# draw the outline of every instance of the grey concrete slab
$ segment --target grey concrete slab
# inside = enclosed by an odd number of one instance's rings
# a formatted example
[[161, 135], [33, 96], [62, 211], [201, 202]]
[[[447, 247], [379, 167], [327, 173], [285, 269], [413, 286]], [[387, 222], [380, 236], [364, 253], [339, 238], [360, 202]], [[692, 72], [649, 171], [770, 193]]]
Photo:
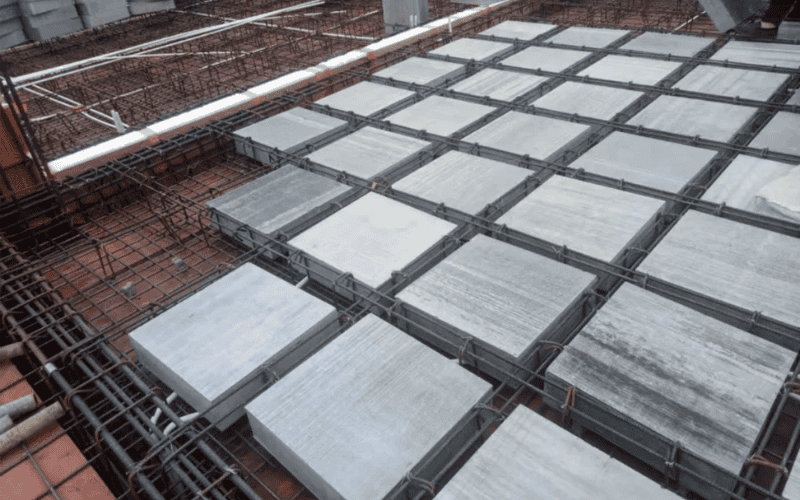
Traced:
[[786, 104], [800, 106], [800, 91], [799, 91], [795, 89], [793, 94], [786, 103]]
[[757, 65], [782, 67], [796, 69], [800, 67], [800, 46], [762, 42], [729, 41], [709, 59], [723, 61], [727, 60], [733, 62]]
[[415, 94], [408, 90], [387, 86], [365, 81], [344, 89], [316, 102], [321, 105], [327, 105], [332, 108], [354, 113], [363, 116], [368, 116]]
[[508, 43], [466, 38], [462, 38], [444, 45], [429, 52], [432, 54], [443, 56], [450, 56], [456, 58], [481, 61], [489, 60], [504, 51], [512, 47], [512, 45]]
[[682, 447], [737, 476], [750, 453], [796, 355], [788, 350], [625, 282], [547, 369], [547, 379], [574, 386], [578, 393], [590, 396], [670, 440], [680, 442]]
[[522, 168], [460, 152], [451, 151], [403, 178], [392, 186], [395, 190], [404, 192], [472, 214], [476, 214], [490, 203], [494, 202], [534, 172]]
[[645, 127], [693, 137], [698, 135], [702, 138], [724, 142], [729, 141], [757, 112], [757, 108], [686, 98], [662, 95], [627, 122], [630, 125], [641, 125]]
[[699, 3], [714, 23], [715, 26], [720, 33], [725, 33], [739, 25], [742, 22], [758, 12], [762, 8], [763, 4], [760, 0], [699, 0]]
[[789, 76], [784, 74], [705, 65], [701, 65], [690, 72], [673, 86], [678, 89], [732, 97], [765, 101], [772, 97], [779, 88], [785, 83]]
[[773, 151], [800, 156], [800, 113], [796, 113], [780, 111], [773, 117], [751, 142], [748, 146], [753, 148], [762, 149], [766, 148]]
[[798, 474], [797, 470], [793, 470], [788, 479], [784, 488], [782, 492], [782, 496], [789, 500], [800, 500], [800, 474]]
[[578, 47], [601, 48], [606, 47], [628, 34], [630, 30], [592, 28], [582, 27], [570, 27], [548, 39], [547, 42], [552, 42], [557, 44], [572, 45]]
[[556, 424], [520, 404], [436, 496], [435, 500], [516, 500], [524, 498], [531, 500], [582, 500], [591, 498], [597, 500], [647, 499], [658, 500], [677, 500], [681, 498], [657, 483], [624, 465]]
[[528, 41], [533, 39], [556, 28], [558, 26], [551, 24], [514, 21], [504, 21], [480, 33], [481, 35], [492, 36]]
[[[28, 41], [27, 35], [20, 29], [8, 33], [0, 37], [0, 49], [11, 47]], [[21, 22], [20, 25], [21, 28]]]
[[432, 96], [387, 117], [386, 120], [394, 124], [420, 130], [425, 130], [430, 133], [445, 136], [449, 136], [490, 113], [496, 111], [494, 107], [437, 96]]
[[494, 99], [512, 101], [517, 97], [534, 89], [549, 79], [548, 78], [509, 71], [503, 71], [489, 68], [483, 70], [451, 87], [452, 90], [482, 97], [487, 96]]
[[290, 165], [286, 165], [239, 188], [208, 202], [206, 206], [226, 217], [215, 218], [224, 234], [233, 235], [240, 225], [227, 221], [228, 217], [242, 224], [247, 224], [263, 234], [270, 234], [282, 229], [328, 203], [333, 199], [347, 191], [349, 187], [333, 180]]
[[586, 51], [561, 49], [534, 46], [525, 49], [499, 62], [505, 65], [529, 69], [539, 69], [545, 71], [560, 72], [581, 61], [592, 54]]
[[391, 278], [392, 271], [399, 271], [456, 227], [451, 223], [374, 193], [369, 193], [291, 240], [290, 244], [344, 272], [351, 272], [356, 279], [376, 288]]
[[18, 18], [21, 16], [21, 12], [17, 3], [12, 4], [3, 6], [0, 6], [0, 23], [11, 20], [16, 20], [19, 22]]
[[393, 33], [418, 26], [427, 23], [429, 19], [428, 10], [428, 4], [427, 0], [382, 0], [382, 8], [386, 33]]
[[599, 119], [610, 120], [616, 115], [641, 97], [644, 93], [630, 90], [573, 82], [566, 82], [531, 103], [533, 106], [567, 113], [580, 115]]
[[303, 351], [300, 358], [310, 355], [313, 337], [335, 320], [337, 314], [334, 308], [262, 269], [248, 263], [131, 332], [130, 339], [139, 361], [198, 411], [203, 411], [215, 404], [220, 404], [207, 415], [211, 421], [232, 413], [217, 425], [223, 430], [244, 414], [242, 406], [262, 388], [263, 382], [260, 376], [251, 383], [247, 380], [265, 364], [278, 364], [293, 350]]
[[676, 62], [615, 55], [608, 55], [581, 71], [576, 75], [621, 82], [630, 82], [643, 85], [656, 85], [680, 67], [682, 63]]
[[461, 64], [417, 57], [411, 57], [399, 63], [377, 72], [375, 76], [386, 78], [391, 78], [400, 81], [422, 85], [436, 86], [448, 79], [462, 74], [465, 70], [465, 66]]
[[711, 38], [666, 33], [646, 32], [621, 46], [619, 50], [629, 50], [661, 54], [669, 54], [684, 57], [692, 57], [713, 44], [715, 40]]
[[800, 293], [800, 239], [694, 211], [688, 211], [639, 266], [638, 270], [694, 291], [749, 310], [761, 311], [764, 315], [800, 327], [800, 303], [797, 299]]
[[674, 193], [683, 188], [718, 152], [620, 132], [614, 132], [572, 163], [570, 167], [576, 169], [582, 169], [588, 172]]
[[74, 3], [69, 3], [69, 4], [61, 6], [55, 9], [49, 10], [36, 14], [25, 12], [25, 8], [21, 5], [22, 17], [26, 24], [35, 27], [41, 27], [50, 25], [56, 23], [61, 20], [70, 20], [78, 17], [78, 12]]
[[271, 453], [317, 497], [334, 500], [374, 500], [384, 498], [406, 475], [467, 413], [491, 389], [491, 385], [389, 324], [369, 314], [252, 402], [246, 408], [255, 439]]
[[777, 38], [783, 40], [795, 41], [800, 40], [800, 22], [791, 22], [785, 21], [780, 24], [778, 29]]
[[310, 154], [308, 158], [313, 161], [337, 170], [344, 171], [364, 179], [370, 179], [386, 172], [404, 160], [430, 146], [429, 142], [406, 136], [370, 127], [365, 127], [326, 146]]
[[264, 163], [269, 163], [268, 154], [249, 145], [248, 140], [251, 137], [254, 143], [290, 152], [296, 152], [310, 142], [315, 141], [336, 133], [346, 128], [347, 122], [343, 120], [297, 107], [261, 121], [236, 130], [232, 133], [235, 143], [236, 151]]
[[30, 22], [31, 18], [23, 17], [22, 20], [25, 31], [29, 39], [42, 41], [63, 36], [84, 29], [83, 23], [76, 13], [75, 17], [67, 18], [56, 20], [49, 24], [39, 24], [35, 25]]
[[583, 138], [590, 131], [591, 126], [512, 111], [491, 122], [463, 139], [465, 141], [495, 148], [521, 155], [527, 154], [536, 159], [548, 159], [558, 154]]
[[175, 5], [174, 0], [154, 1], [137, 2], [133, 0], [129, 0], [129, 9], [132, 15], [137, 15], [163, 11], [175, 9]]
[[762, 187], [758, 192], [756, 197], [759, 203], [764, 205], [784, 218], [795, 223], [800, 223], [800, 167], [795, 167], [784, 177], [777, 179]]
[[612, 261], [645, 227], [662, 207], [664, 202], [642, 196], [560, 176], [553, 176], [505, 214], [498, 219], [498, 223], [553, 243], [558, 246], [565, 245], [570, 249], [604, 261]]
[[518, 359], [537, 340], [543, 332], [586, 288], [595, 279], [593, 275], [483, 235], [477, 235], [474, 239], [465, 244], [398, 294], [399, 299], [415, 307], [473, 337], [505, 352], [513, 359]]

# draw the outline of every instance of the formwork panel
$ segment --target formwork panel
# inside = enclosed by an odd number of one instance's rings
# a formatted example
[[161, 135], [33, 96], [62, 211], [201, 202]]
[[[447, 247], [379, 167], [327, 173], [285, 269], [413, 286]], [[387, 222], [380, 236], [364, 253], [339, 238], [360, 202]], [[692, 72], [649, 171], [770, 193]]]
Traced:
[[290, 152], [295, 152], [310, 142], [318, 140], [343, 130], [347, 125], [346, 121], [297, 107], [243, 128], [238, 129], [232, 133], [234, 139], [237, 152], [264, 163], [269, 163], [268, 153], [253, 147], [248, 143], [251, 138], [255, 144], [271, 147]]
[[789, 76], [785, 74], [704, 65], [700, 65], [673, 86], [683, 90], [733, 97], [765, 101], [774, 95], [781, 86], [785, 83]]
[[710, 57], [711, 60], [732, 62], [766, 66], [770, 67], [775, 66], [794, 69], [800, 68], [800, 47], [795, 45], [761, 42], [730, 41]]
[[588, 286], [596, 276], [483, 235], [477, 235], [474, 239], [464, 245], [397, 295], [402, 301], [463, 332], [504, 352], [509, 360], [517, 360]]
[[493, 99], [512, 101], [517, 97], [534, 89], [545, 82], [548, 78], [507, 71], [492, 69], [485, 69], [451, 87], [452, 90], [482, 97], [488, 96]]
[[452, 78], [461, 74], [465, 71], [465, 66], [461, 64], [417, 57], [411, 57], [399, 63], [377, 72], [375, 76], [386, 78], [391, 78], [399, 81], [424, 85], [435, 86], [440, 84], [449, 78]]
[[614, 132], [572, 163], [570, 167], [616, 179], [670, 192], [677, 192], [682, 188], [716, 155], [717, 151], [698, 148], [620, 132]]
[[779, 111], [767, 124], [750, 143], [749, 147], [760, 149], [767, 149], [778, 152], [800, 156], [800, 114], [782, 111]]
[[464, 138], [465, 142], [476, 143], [520, 155], [529, 155], [533, 158], [545, 160], [554, 156], [583, 139], [590, 130], [591, 126], [512, 111], [495, 120]]
[[558, 44], [570, 45], [578, 47], [603, 48], [608, 46], [630, 33], [628, 30], [579, 27], [570, 27], [565, 30], [546, 40]]
[[532, 102], [532, 106], [605, 120], [610, 120], [620, 112], [645, 94], [635, 91], [574, 82], [565, 82], [542, 97]]
[[503, 65], [522, 68], [555, 72], [560, 72], [589, 57], [592, 53], [585, 51], [552, 48], [535, 46], [529, 47], [501, 61]]
[[480, 33], [481, 35], [492, 36], [528, 41], [533, 39], [558, 27], [553, 24], [512, 21], [504, 21]]
[[253, 265], [248, 263], [131, 332], [130, 339], [139, 361], [198, 411], [202, 411], [219, 404], [207, 414], [210, 421], [225, 417], [216, 425], [223, 430], [245, 414], [242, 406], [264, 385], [260, 377], [253, 378], [263, 364], [270, 364], [276, 373], [284, 372], [310, 353], [312, 348], [320, 343], [318, 337], [328, 330], [337, 316], [333, 307]]
[[608, 55], [597, 62], [577, 73], [576, 75], [621, 82], [630, 82], [643, 85], [656, 85], [680, 67], [681, 63], [677, 62], [616, 55]]
[[411, 194], [436, 203], [441, 203], [469, 214], [476, 214], [490, 203], [494, 202], [534, 172], [529, 170], [465, 153], [451, 151], [405, 177], [393, 185], [393, 189]]
[[404, 160], [430, 146], [429, 142], [406, 136], [370, 127], [365, 127], [316, 151], [308, 156], [310, 160], [341, 171], [366, 179], [382, 174]]
[[636, 115], [627, 123], [631, 125], [641, 125], [645, 127], [688, 136], [698, 136], [702, 138], [724, 142], [728, 141], [757, 113], [757, 108], [741, 106], [730, 104], [662, 95]]
[[628, 50], [653, 53], [686, 57], [692, 57], [713, 44], [715, 40], [710, 38], [671, 34], [666, 33], [646, 32], [621, 46], [619, 50]]
[[320, 499], [371, 500], [384, 498], [410, 471], [467, 413], [492, 388], [489, 384], [376, 316], [368, 315], [252, 402], [246, 408], [255, 439], [271, 453]]
[[591, 397], [672, 441], [680, 442], [681, 447], [737, 476], [748, 457], [795, 358], [795, 353], [625, 282], [547, 369], [546, 380], [575, 388], [577, 392]]
[[316, 102], [321, 105], [326, 105], [339, 110], [353, 113], [363, 116], [368, 116], [411, 96], [415, 93], [408, 90], [387, 86], [365, 81], [344, 89]]
[[515, 500], [523, 498], [534, 500], [581, 500], [589, 498], [600, 500], [632, 499], [677, 500], [681, 497], [626, 466], [569, 432], [520, 404], [435, 497], [436, 500]]
[[638, 270], [675, 284], [749, 310], [760, 311], [765, 315], [795, 326], [800, 326], [800, 303], [797, 299], [800, 293], [800, 240], [792, 237], [694, 211], [688, 211], [640, 265]]
[[663, 205], [663, 201], [555, 175], [497, 220], [497, 224], [505, 224], [509, 227], [531, 235], [605, 261], [612, 261], [648, 224]]
[[352, 272], [355, 278], [375, 288], [390, 279], [392, 271], [399, 271], [457, 226], [451, 223], [374, 193], [369, 193], [291, 240], [289, 244], [302, 250], [344, 272]]
[[483, 61], [491, 59], [506, 50], [513, 46], [508, 43], [466, 38], [462, 38], [444, 45], [434, 50], [430, 51], [430, 54], [472, 60]]
[[433, 134], [449, 136], [497, 109], [489, 106], [437, 96], [432, 96], [386, 118], [386, 120], [394, 124], [428, 132]]

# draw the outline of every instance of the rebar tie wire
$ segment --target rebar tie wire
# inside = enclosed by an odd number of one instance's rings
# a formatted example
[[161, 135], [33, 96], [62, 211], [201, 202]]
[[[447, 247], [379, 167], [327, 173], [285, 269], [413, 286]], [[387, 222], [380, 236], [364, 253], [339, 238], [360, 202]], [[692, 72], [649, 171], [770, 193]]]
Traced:
[[565, 401], [562, 407], [562, 424], [566, 423], [571, 409], [575, 407], [576, 393], [576, 388], [573, 386], [571, 386], [567, 389], [566, 394]]
[[435, 496], [436, 492], [434, 485], [430, 482], [415, 476], [409, 471], [406, 475], [406, 479], [412, 484], [419, 486], [428, 491]]
[[753, 465], [766, 467], [775, 470], [780, 473], [784, 475], [788, 475], [788, 470], [784, 466], [770, 461], [761, 455], [755, 454], [749, 458], [747, 465]]

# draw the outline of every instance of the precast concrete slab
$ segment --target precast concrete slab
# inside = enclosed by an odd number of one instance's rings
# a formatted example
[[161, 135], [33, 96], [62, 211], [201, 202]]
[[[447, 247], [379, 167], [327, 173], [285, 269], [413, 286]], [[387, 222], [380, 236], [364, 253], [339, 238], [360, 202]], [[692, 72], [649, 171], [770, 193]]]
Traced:
[[368, 116], [412, 96], [414, 92], [407, 90], [364, 81], [335, 93], [318, 101], [317, 104], [331, 106], [329, 107], [363, 116]]
[[666, 33], [646, 32], [621, 46], [619, 49], [685, 57], [693, 57], [703, 50], [709, 47], [716, 41], [712, 38], [682, 35]]
[[451, 87], [452, 90], [478, 96], [507, 101], [512, 101], [519, 96], [529, 92], [548, 80], [548, 78], [509, 71], [503, 71], [489, 68], [483, 70]]
[[532, 102], [531, 105], [540, 108], [606, 120], [610, 120], [619, 113], [632, 104], [644, 94], [637, 91], [573, 82], [566, 82]]
[[586, 76], [593, 78], [622, 82], [629, 82], [644, 85], [655, 85], [666, 78], [680, 67], [681, 63], [677, 62], [618, 55], [608, 55], [576, 74], [580, 76]]
[[726, 61], [770, 67], [774, 66], [793, 69], [800, 68], [800, 46], [791, 44], [762, 42], [729, 41], [709, 59], [719, 61]]
[[394, 124], [418, 130], [424, 130], [435, 135], [449, 136], [497, 109], [489, 106], [438, 96], [431, 96], [384, 119]]
[[558, 27], [552, 24], [514, 21], [504, 21], [480, 33], [482, 35], [529, 41]]
[[796, 90], [795, 88], [792, 95], [786, 103], [788, 105], [800, 106], [800, 91]]
[[777, 152], [800, 156], [800, 113], [796, 113], [780, 111], [772, 118], [747, 146], [758, 149], [766, 149]]
[[500, 63], [507, 66], [554, 72], [561, 72], [590, 56], [591, 52], [584, 51], [533, 46], [525, 49], [500, 61]]
[[487, 395], [491, 385], [388, 323], [371, 314], [362, 319], [248, 405], [246, 409], [255, 439], [317, 497], [332, 500], [375, 500], [384, 498], [438, 442]]
[[461, 74], [465, 71], [465, 66], [461, 64], [417, 57], [411, 57], [401, 62], [377, 72], [375, 76], [386, 78], [391, 78], [400, 81], [410, 83], [415, 83], [420, 85], [435, 86], [441, 84], [447, 79], [453, 78]]
[[779, 28], [777, 35], [777, 38], [781, 40], [796, 41], [800, 40], [800, 22], [794, 22], [784, 21], [780, 23]]
[[789, 476], [787, 480], [784, 488], [781, 495], [788, 500], [800, 500], [800, 475], [797, 470], [793, 470]]
[[598, 48], [605, 48], [630, 33], [629, 30], [580, 27], [570, 27], [546, 40], [548, 42], [579, 47]]
[[772, 97], [788, 79], [789, 75], [778, 73], [705, 65], [700, 65], [675, 84], [673, 87], [681, 90], [754, 100], [765, 101]]
[[429, 52], [430, 54], [470, 60], [483, 61], [490, 60], [513, 46], [508, 43], [467, 38], [462, 38], [449, 43]]

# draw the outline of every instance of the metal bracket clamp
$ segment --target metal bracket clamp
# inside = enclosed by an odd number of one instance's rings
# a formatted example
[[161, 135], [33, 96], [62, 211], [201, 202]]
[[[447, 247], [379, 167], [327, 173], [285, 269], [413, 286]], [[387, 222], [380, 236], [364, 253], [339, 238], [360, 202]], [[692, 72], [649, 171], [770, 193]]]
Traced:
[[476, 405], [474, 409], [481, 411], [486, 411], [490, 413], [495, 415], [495, 417], [498, 421], [502, 421], [506, 419], [506, 415], [499, 409], [482, 403]]
[[677, 472], [678, 454], [681, 448], [681, 445], [679, 441], [675, 441], [672, 446], [670, 450], [669, 454], [665, 462], [665, 476], [666, 482], [677, 479]]
[[471, 337], [465, 339], [464, 343], [461, 348], [460, 347], [457, 354], [458, 358], [459, 365], [463, 366], [466, 364], [466, 360], [468, 352], [470, 345], [472, 345], [473, 341]]
[[278, 375], [273, 371], [269, 365], [265, 363], [260, 366], [259, 369], [264, 377], [264, 383], [269, 386], [270, 386], [277, 382], [279, 379]]
[[435, 496], [436, 492], [434, 485], [430, 482], [417, 477], [413, 476], [411, 472], [409, 471], [406, 476], [406, 479], [412, 484], [421, 487], [429, 492]]

